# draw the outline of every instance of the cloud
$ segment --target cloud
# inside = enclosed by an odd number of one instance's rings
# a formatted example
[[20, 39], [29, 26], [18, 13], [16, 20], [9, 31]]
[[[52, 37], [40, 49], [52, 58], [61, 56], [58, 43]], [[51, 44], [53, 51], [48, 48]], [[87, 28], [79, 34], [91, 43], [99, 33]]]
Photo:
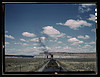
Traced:
[[63, 47], [63, 49], [70, 49], [72, 48], [68, 46], [64, 46], [66, 47]]
[[59, 36], [60, 32], [51, 26], [47, 26], [42, 28], [44, 29], [43, 33], [50, 35], [50, 36], [58, 34]]
[[96, 15], [90, 14], [90, 18], [88, 18], [88, 20], [95, 21], [95, 16]]
[[15, 45], [19, 45], [28, 46], [30, 44], [24, 43], [14, 43]]
[[21, 45], [28, 46], [28, 44], [26, 43], [24, 43]]
[[59, 41], [57, 43], [61, 44], [63, 42]]
[[58, 46], [54, 48], [59, 49], [62, 48], [60, 47], [62, 46]]
[[87, 35], [83, 36], [81, 35], [76, 38], [86, 39], [89, 39], [91, 37]]
[[96, 42], [92, 41], [88, 43], [84, 43], [87, 44], [96, 44]]
[[76, 16], [80, 19], [82, 19], [82, 17], [80, 15]]
[[76, 38], [71, 38], [67, 40], [70, 42], [75, 42], [80, 41]]
[[28, 47], [26, 46], [25, 48], [21, 49], [12, 49], [14, 48], [10, 49], [7, 49], [5, 53], [7, 54], [11, 54], [24, 55], [32, 55], [39, 54], [41, 51], [40, 52], [39, 47]]
[[[39, 38], [32, 38], [34, 39], [30, 39], [30, 41], [37, 42], [39, 42]], [[40, 36], [41, 42], [45, 42], [46, 41], [46, 37], [42, 36], [41, 38]]]
[[6, 38], [15, 39], [13, 36], [9, 35], [5, 35]]
[[22, 35], [28, 37], [34, 37], [35, 35], [35, 34], [27, 32], [23, 32]]
[[36, 45], [35, 46], [39, 44], [35, 43], [32, 45]]
[[63, 23], [55, 23], [58, 25], [63, 25]]
[[88, 44], [96, 44], [96, 42], [93, 42], [93, 41]]
[[[47, 47], [49, 46], [46, 47], [49, 53], [50, 52], [71, 52], [69, 53], [73, 52], [74, 54], [74, 52], [78, 53], [87, 52], [96, 52], [96, 48], [91, 46], [92, 45], [83, 45], [85, 46], [82, 46], [78, 47], [80, 46], [75, 47], [65, 46], [55, 46]], [[10, 49], [10, 48], [5, 50], [6, 52], [4, 53], [9, 54], [16, 54], [21, 55], [22, 54], [29, 55], [33, 55], [37, 54], [37, 55], [42, 52], [44, 51], [42, 51], [43, 47], [35, 47], [37, 46], [32, 47], [28, 47], [26, 46], [25, 48], [21, 49], [13, 49], [15, 48]]]
[[20, 40], [25, 42], [27, 40], [23, 39], [20, 39]]
[[95, 5], [96, 4], [82, 4], [81, 3], [82, 7], [87, 7]]
[[67, 38], [72, 38], [72, 36], [67, 36]]
[[88, 21], [80, 20], [76, 20], [71, 19], [67, 20], [63, 25], [63, 23], [58, 25], [60, 25], [68, 26], [68, 27], [74, 30], [77, 30], [79, 27], [86, 26], [90, 27], [92, 24], [87, 22]]
[[46, 42], [46, 37], [42, 36], [44, 37], [40, 37], [41, 41], [42, 42]]
[[47, 38], [45, 37], [39, 37], [43, 40], [45, 40]]
[[11, 43], [9, 43], [9, 42], [5, 42], [6, 45]]
[[49, 40], [49, 42], [55, 42], [53, 43], [57, 42], [58, 39], [54, 39], [56, 40]]
[[84, 45], [83, 48], [89, 48], [93, 46], [86, 44], [88, 45]]
[[94, 4], [81, 4], [78, 9], [79, 11], [79, 12], [83, 13], [91, 11], [91, 6], [96, 5]]
[[8, 31], [5, 31], [5, 33], [8, 33]]
[[22, 43], [21, 43], [14, 43], [15, 45], [19, 45], [17, 44], [22, 45]]
[[79, 6], [78, 10], [80, 11], [78, 12], [84, 13], [85, 12], [89, 12], [91, 10], [88, 6], [87, 8], [85, 7]]
[[39, 42], [39, 38], [34, 38], [29, 41]]
[[47, 27], [43, 27], [43, 33], [48, 35], [49, 36], [53, 38], [62, 37], [66, 34], [62, 33], [59, 32], [59, 31], [54, 28], [52, 27], [54, 26], [45, 26]]
[[71, 47], [67, 46], [62, 46], [64, 47], [60, 46], [53, 46], [51, 47], [47, 47], [49, 48], [49, 52], [69, 52], [71, 49]]
[[91, 29], [92, 32], [96, 32], [96, 29]]
[[72, 45], [76, 45], [81, 44], [84, 42], [82, 41], [81, 41], [74, 37], [74, 38], [67, 39], [69, 40], [67, 41], [72, 43]]

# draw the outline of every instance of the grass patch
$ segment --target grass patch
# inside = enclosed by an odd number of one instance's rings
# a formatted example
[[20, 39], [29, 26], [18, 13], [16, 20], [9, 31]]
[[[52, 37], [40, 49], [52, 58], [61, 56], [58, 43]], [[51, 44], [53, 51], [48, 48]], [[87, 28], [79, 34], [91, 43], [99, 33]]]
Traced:
[[35, 72], [45, 64], [48, 60], [49, 59], [39, 58], [5, 58], [5, 72]]
[[[61, 66], [63, 66], [66, 71], [96, 71], [96, 62], [94, 61], [78, 61], [74, 60], [76, 61], [63, 60], [58, 60], [58, 62], [59, 62]], [[81, 60], [81, 59], [80, 58], [80, 60]]]

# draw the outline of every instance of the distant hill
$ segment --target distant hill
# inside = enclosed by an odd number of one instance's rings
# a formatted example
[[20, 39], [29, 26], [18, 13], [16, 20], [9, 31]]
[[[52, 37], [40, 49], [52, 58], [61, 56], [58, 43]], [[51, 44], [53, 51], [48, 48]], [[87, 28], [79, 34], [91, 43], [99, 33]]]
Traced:
[[31, 57], [31, 58], [35, 56], [27, 55], [5, 55], [5, 57]]
[[89, 53], [74, 53], [62, 52], [49, 52], [49, 54], [46, 54], [42, 52], [38, 54], [40, 55], [38, 56], [43, 56], [51, 54], [55, 57], [53, 58], [70, 58], [68, 57], [73, 58], [71, 57], [76, 58], [96, 58], [96, 53], [95, 52]]

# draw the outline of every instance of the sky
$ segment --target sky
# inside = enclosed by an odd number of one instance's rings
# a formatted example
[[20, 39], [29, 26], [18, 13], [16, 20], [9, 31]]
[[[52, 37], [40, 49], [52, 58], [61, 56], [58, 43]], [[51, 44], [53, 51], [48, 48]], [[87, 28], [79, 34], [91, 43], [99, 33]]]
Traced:
[[82, 53], [87, 53], [96, 52], [96, 31], [95, 12], [95, 4], [5, 4], [5, 54], [25, 55], [38, 55], [41, 51], [42, 53], [44, 49], [49, 52], [57, 52]]

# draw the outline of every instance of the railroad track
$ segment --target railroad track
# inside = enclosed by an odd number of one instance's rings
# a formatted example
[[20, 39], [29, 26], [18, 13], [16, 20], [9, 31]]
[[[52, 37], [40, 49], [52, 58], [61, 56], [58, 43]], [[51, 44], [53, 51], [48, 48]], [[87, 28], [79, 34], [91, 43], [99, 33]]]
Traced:
[[52, 59], [51, 59], [45, 67], [43, 71], [44, 72], [59, 72], [63, 71], [63, 68], [58, 64], [56, 60]]

